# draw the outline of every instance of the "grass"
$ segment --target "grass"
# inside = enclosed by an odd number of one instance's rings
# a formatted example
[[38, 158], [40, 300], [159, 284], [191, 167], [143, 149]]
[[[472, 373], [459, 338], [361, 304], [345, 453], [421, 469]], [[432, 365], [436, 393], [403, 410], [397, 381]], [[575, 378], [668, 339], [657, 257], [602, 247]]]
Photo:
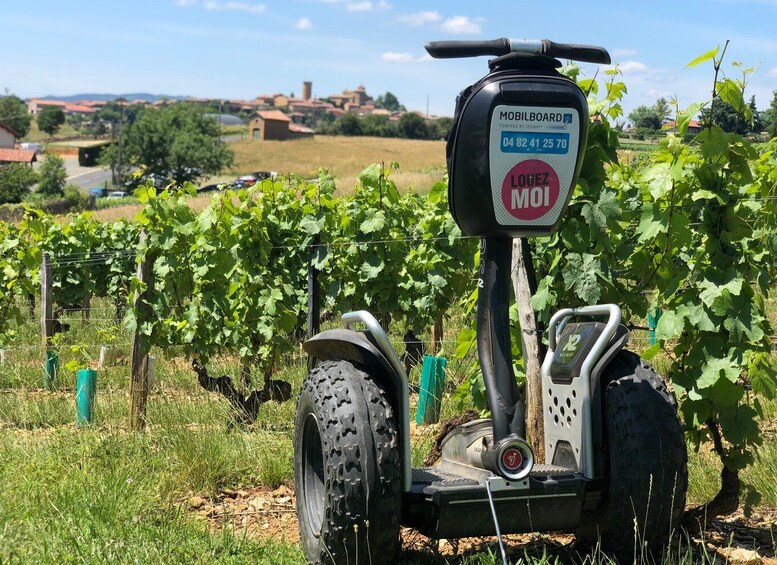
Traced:
[[[66, 319], [72, 330], [61, 337], [61, 367], [79, 357], [69, 346], [85, 345], [94, 365], [101, 341], [97, 330], [108, 330], [117, 335], [122, 362], [99, 370], [95, 424], [80, 429], [75, 426], [74, 373], [62, 368], [56, 392], [41, 391], [42, 376], [38, 328], [33, 318], [21, 326], [17, 349], [9, 351], [0, 372], [0, 563], [102, 563], [106, 562], [301, 563], [304, 559], [298, 547], [279, 538], [262, 539], [246, 535], [239, 527], [210, 525], [194, 516], [186, 502], [194, 495], [210, 498], [225, 490], [293, 484], [292, 445], [294, 402], [264, 404], [257, 422], [249, 427], [235, 425], [230, 408], [223, 398], [200, 388], [188, 363], [174, 350], [156, 351], [156, 383], [148, 402], [149, 430], [141, 434], [127, 431], [129, 334], [94, 313], [90, 323], [73, 313]], [[510, 558], [537, 565], [569, 562], [610, 563], [599, 553], [576, 557], [570, 549], [557, 547], [551, 538], [539, 536], [526, 547], [518, 547]], [[777, 447], [768, 440], [760, 451], [761, 459], [743, 474], [744, 480], [757, 485], [767, 506], [777, 506]], [[689, 502], [699, 504], [716, 493], [718, 461], [706, 451], [692, 456]], [[477, 546], [462, 552], [455, 562], [468, 565], [495, 565], [502, 562], [496, 547]], [[287, 355], [276, 377], [291, 382], [296, 393], [306, 371], [303, 357], [297, 351]], [[419, 464], [433, 442], [434, 427], [414, 432], [413, 464]], [[404, 552], [403, 563], [439, 564], [444, 561], [427, 550]], [[238, 360], [227, 356], [210, 361], [213, 374], [238, 374]], [[706, 560], [682, 547], [666, 563], [712, 562], [714, 551]], [[449, 392], [462, 377], [457, 362], [450, 361]], [[448, 394], [442, 406], [443, 419], [454, 415], [459, 409]], [[773, 435], [777, 402], [766, 406], [771, 419], [765, 422]], [[110, 309], [110, 305], [97, 298], [92, 307]], [[410, 382], [417, 382], [419, 369], [414, 369]], [[457, 328], [448, 327], [449, 338]]]
[[[262, 142], [249, 139], [234, 142], [231, 146], [235, 153], [235, 161], [231, 174], [222, 174], [200, 180], [199, 185], [231, 182], [239, 175], [257, 171], [275, 171], [281, 174], [294, 174], [307, 178], [317, 177], [319, 166], [326, 168], [336, 179], [338, 194], [348, 193], [358, 182], [358, 175], [369, 165], [376, 162], [384, 162], [387, 167], [392, 160], [400, 163], [400, 170], [391, 172], [391, 177], [400, 191], [428, 192], [434, 183], [439, 182], [445, 174], [445, 146], [443, 141], [411, 140], [392, 138], [317, 136], [315, 138], [290, 141], [272, 141]], [[142, 207], [133, 200], [133, 203], [117, 201], [94, 213], [95, 218], [105, 221], [134, 218]], [[192, 198], [191, 207], [200, 210], [206, 207], [213, 196], [208, 195]]]
[[331, 136], [316, 136], [312, 138], [289, 141], [258, 141], [250, 139], [239, 141], [231, 145], [235, 153], [234, 171], [237, 175], [257, 171], [276, 171], [282, 174], [292, 173], [308, 178], [317, 176], [319, 167], [325, 168], [346, 187], [352, 186], [359, 173], [368, 165], [375, 162], [383, 162], [387, 165], [392, 161], [397, 161], [402, 167], [392, 176], [400, 189], [428, 189], [431, 185], [430, 178], [437, 182], [445, 172], [445, 141], [412, 140], [391, 138]]
[[69, 123], [65, 122], [54, 136], [50, 136], [46, 133], [41, 131], [38, 127], [37, 121], [33, 118], [28, 134], [20, 141], [25, 142], [43, 142], [58, 141], [76, 138], [82, 135], [79, 131], [72, 127]]

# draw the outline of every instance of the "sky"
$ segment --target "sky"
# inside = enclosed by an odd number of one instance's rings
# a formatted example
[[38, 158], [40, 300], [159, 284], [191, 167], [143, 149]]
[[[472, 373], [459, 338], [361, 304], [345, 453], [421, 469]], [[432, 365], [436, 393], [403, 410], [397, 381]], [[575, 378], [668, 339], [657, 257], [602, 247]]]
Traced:
[[[390, 91], [408, 108], [436, 115], [452, 115], [457, 92], [487, 73], [487, 59], [431, 60], [422, 47], [430, 40], [463, 39], [525, 38], [600, 45], [609, 50], [629, 90], [623, 102], [626, 114], [638, 105], [653, 104], [658, 97], [676, 97], [682, 107], [709, 98], [713, 79], [711, 62], [692, 69], [684, 69], [693, 58], [731, 40], [722, 70], [731, 78], [741, 78], [741, 70], [731, 63], [754, 67], [744, 96], [755, 95], [759, 110], [768, 107], [777, 84], [777, 0], [574, 1], [516, 0], [423, 2], [402, 0], [101, 0], [37, 0], [33, 2], [4, 2], [0, 17], [3, 41], [0, 50], [0, 88], [24, 98], [94, 92], [118, 94], [136, 92], [216, 98], [253, 99], [256, 95], [279, 93], [301, 95], [302, 81], [312, 81], [314, 96], [324, 97], [363, 85], [372, 97]], [[584, 75], [593, 76], [598, 67], [582, 64]]]

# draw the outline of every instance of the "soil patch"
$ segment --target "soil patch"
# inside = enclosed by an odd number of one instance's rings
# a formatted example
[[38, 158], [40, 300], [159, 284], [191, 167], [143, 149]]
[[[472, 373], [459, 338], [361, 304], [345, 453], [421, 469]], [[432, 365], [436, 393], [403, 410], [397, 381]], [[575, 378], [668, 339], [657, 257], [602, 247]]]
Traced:
[[[184, 502], [197, 518], [204, 521], [214, 530], [230, 527], [235, 531], [259, 539], [275, 539], [291, 544], [300, 543], [293, 488], [283, 485], [275, 489], [264, 487], [240, 490], [222, 490], [214, 499], [193, 495]], [[687, 563], [688, 555], [693, 555], [693, 562], [710, 562], [716, 555], [721, 563], [755, 565], [777, 565], [775, 555], [777, 540], [777, 509], [761, 508], [748, 518], [739, 513], [720, 520], [710, 520], [702, 533], [690, 538], [685, 535], [676, 537], [672, 545], [672, 556], [682, 556]], [[494, 537], [463, 538], [456, 540], [433, 540], [409, 528], [402, 528], [402, 560], [431, 564], [460, 563], [470, 555], [488, 551], [499, 556], [498, 540]], [[509, 535], [503, 537], [508, 558], [514, 563], [522, 559], [548, 557], [551, 563], [557, 558], [562, 563], [583, 563], [587, 555], [576, 545], [574, 535], [557, 533]]]

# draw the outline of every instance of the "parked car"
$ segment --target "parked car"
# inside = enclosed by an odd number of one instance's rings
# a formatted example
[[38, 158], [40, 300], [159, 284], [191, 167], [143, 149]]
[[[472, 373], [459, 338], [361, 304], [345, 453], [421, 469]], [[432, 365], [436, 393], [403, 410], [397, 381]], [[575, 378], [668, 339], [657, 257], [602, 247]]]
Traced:
[[25, 142], [20, 144], [20, 148], [23, 150], [30, 150], [35, 151], [36, 155], [44, 153], [45, 149], [43, 144], [31, 142]]
[[107, 198], [110, 199], [117, 199], [124, 198], [129, 196], [127, 192], [121, 191], [113, 191], [108, 194]]
[[257, 182], [258, 178], [253, 175], [244, 175], [237, 178], [230, 186], [230, 188], [238, 189], [253, 185]]
[[252, 176], [256, 177], [257, 180], [273, 179], [274, 180], [278, 173], [274, 171], [259, 171], [251, 173]]
[[108, 189], [105, 187], [94, 187], [88, 190], [88, 194], [96, 197], [94, 198], [103, 198], [108, 196]]
[[214, 192], [220, 191], [228, 187], [228, 185], [224, 183], [218, 183], [214, 184], [210, 184], [197, 188], [197, 194], [203, 193]]

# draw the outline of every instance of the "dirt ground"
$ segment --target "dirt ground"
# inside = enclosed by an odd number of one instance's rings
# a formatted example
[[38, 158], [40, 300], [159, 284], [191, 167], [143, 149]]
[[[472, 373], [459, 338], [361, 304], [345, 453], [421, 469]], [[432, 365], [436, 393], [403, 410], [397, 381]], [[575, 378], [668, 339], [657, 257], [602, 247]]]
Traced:
[[[242, 490], [223, 490], [213, 500], [195, 495], [183, 501], [194, 514], [214, 529], [232, 528], [237, 532], [260, 539], [271, 539], [291, 544], [299, 543], [299, 535], [294, 494], [290, 487], [283, 485], [275, 489], [261, 488]], [[720, 520], [711, 520], [699, 535], [674, 540], [673, 547], [684, 555], [689, 548], [696, 556], [705, 553], [710, 558], [715, 554], [719, 555], [722, 563], [753, 565], [759, 564], [777, 565], [775, 557], [777, 537], [777, 509], [761, 509], [749, 519], [739, 513]], [[455, 563], [464, 556], [488, 550], [499, 553], [496, 537], [468, 538], [456, 540], [432, 540], [411, 529], [402, 528], [403, 553], [405, 557], [431, 563]], [[516, 560], [525, 556], [558, 556], [563, 563], [581, 561], [575, 547], [574, 536], [566, 534], [527, 534], [505, 536], [504, 540], [508, 556]]]

